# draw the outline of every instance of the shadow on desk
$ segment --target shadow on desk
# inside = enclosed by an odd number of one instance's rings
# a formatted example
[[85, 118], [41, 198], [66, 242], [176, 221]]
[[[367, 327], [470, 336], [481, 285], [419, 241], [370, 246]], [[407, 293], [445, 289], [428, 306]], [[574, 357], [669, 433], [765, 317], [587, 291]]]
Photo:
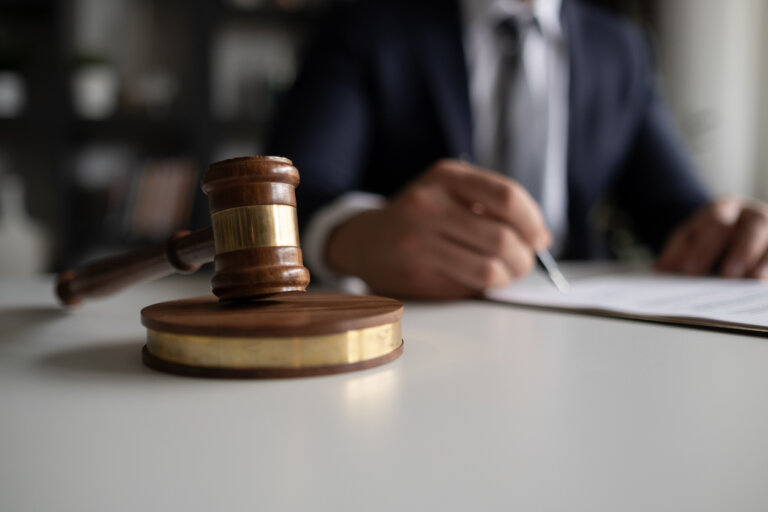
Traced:
[[[155, 373], [143, 366], [141, 359], [141, 349], [145, 342], [142, 336], [128, 339], [106, 339], [102, 341], [93, 336], [83, 339], [79, 339], [78, 331], [66, 325], [66, 320], [74, 318], [72, 312], [53, 305], [32, 305], [0, 308], [0, 346], [14, 350], [21, 347], [35, 355], [35, 366], [46, 373], [84, 377], [122, 376], [141, 376], [145, 379], [148, 372]], [[86, 340], [91, 343], [86, 345]]]
[[0, 308], [0, 343], [6, 343], [14, 341], [18, 336], [28, 329], [55, 320], [63, 318], [67, 316], [67, 312], [60, 307], [50, 306], [28, 306], [24, 307], [14, 307]]
[[143, 365], [141, 359], [141, 349], [144, 343], [144, 339], [132, 339], [130, 340], [120, 340], [98, 345], [92, 345], [68, 350], [64, 350], [45, 356], [39, 361], [43, 369], [60, 373], [99, 376], [145, 376], [149, 373], [154, 373]]

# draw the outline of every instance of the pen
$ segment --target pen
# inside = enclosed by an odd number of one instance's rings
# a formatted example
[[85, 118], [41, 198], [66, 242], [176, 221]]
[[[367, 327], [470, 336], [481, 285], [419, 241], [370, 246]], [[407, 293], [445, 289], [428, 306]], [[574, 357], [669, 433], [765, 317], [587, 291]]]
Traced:
[[542, 249], [536, 252], [536, 259], [538, 264], [547, 274], [550, 280], [562, 294], [567, 294], [570, 289], [570, 285], [560, 270], [558, 265], [555, 259], [547, 249]]
[[[567, 294], [570, 289], [570, 285], [560, 270], [558, 265], [555, 259], [547, 249], [542, 249], [535, 252], [538, 266], [546, 272], [550, 280], [562, 294]], [[472, 163], [470, 155], [463, 153], [459, 155], [458, 159], [465, 163]]]

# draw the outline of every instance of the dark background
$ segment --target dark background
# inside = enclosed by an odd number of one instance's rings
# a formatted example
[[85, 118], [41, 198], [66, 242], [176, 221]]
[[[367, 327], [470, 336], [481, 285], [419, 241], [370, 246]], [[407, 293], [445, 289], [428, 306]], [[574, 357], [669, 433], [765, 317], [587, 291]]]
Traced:
[[[174, 230], [208, 224], [206, 204], [197, 184], [206, 164], [223, 158], [259, 153], [274, 106], [290, 85], [304, 42], [328, 5], [325, 0], [0, 0], [0, 188], [7, 191], [0, 199], [10, 205], [7, 175], [16, 175], [23, 181], [26, 210], [46, 242], [41, 271], [53, 271], [76, 265], [94, 257], [165, 239]], [[620, 0], [591, 0], [595, 3], [620, 12], [646, 27], [655, 46], [658, 17], [658, 1]], [[24, 97], [21, 108], [2, 107], [3, 75], [21, 80]], [[82, 107], [83, 95], [90, 99], [107, 96], [106, 104]], [[6, 252], [0, 252], [0, 265], [11, 265]], [[174, 190], [170, 193], [151, 193], [156, 190]]]

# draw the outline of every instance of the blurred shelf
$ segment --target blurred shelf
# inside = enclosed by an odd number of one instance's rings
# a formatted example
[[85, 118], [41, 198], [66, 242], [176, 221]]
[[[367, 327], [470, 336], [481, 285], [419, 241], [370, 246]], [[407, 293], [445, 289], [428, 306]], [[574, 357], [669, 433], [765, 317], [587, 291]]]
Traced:
[[2, 21], [8, 21], [8, 18], [20, 18], [31, 17], [38, 19], [43, 16], [49, 16], [54, 14], [56, 2], [52, 0], [0, 0], [0, 10], [2, 10]]
[[131, 116], [117, 116], [99, 120], [76, 119], [73, 124], [73, 136], [87, 140], [95, 140], [116, 139], [155, 145], [162, 144], [172, 141], [183, 141], [188, 135], [188, 121], [180, 117], [172, 117], [156, 119], [147, 117]]
[[242, 20], [251, 22], [255, 21], [272, 22], [294, 25], [304, 25], [315, 20], [325, 12], [325, 5], [315, 5], [308, 7], [298, 7], [294, 9], [285, 8], [281, 8], [273, 6], [264, 6], [249, 8], [238, 7], [225, 2], [220, 2], [216, 4], [216, 13], [222, 18], [228, 20]]
[[266, 127], [267, 120], [252, 119], [244, 119], [222, 120], [214, 121], [214, 127], [216, 134], [219, 138], [224, 137], [234, 137], [251, 135], [255, 138], [261, 139], [264, 135]]
[[0, 139], [4, 142], [10, 140], [15, 141], [21, 138], [37, 137], [42, 135], [51, 134], [53, 130], [48, 116], [36, 115], [23, 115], [15, 118], [0, 118]]
[[[220, 154], [256, 151], [262, 147], [278, 91], [262, 85], [254, 74], [263, 70], [258, 66], [227, 79], [245, 81], [220, 93], [216, 79], [226, 75], [213, 63], [211, 49], [225, 43], [253, 44], [250, 38], [255, 32], [260, 54], [244, 51], [242, 61], [250, 63], [270, 52], [288, 60], [326, 10], [327, 0], [296, 1], [296, 8], [276, 7], [276, 1], [242, 2], [219, 0], [133, 0], [116, 4], [65, 0], [0, 0], [0, 36], [5, 36], [5, 46], [22, 53], [23, 67], [18, 67], [26, 82], [26, 106], [20, 117], [0, 119], [0, 156], [7, 166], [22, 174], [41, 194], [31, 209], [57, 237], [51, 270], [64, 268], [85, 251], [137, 243], [118, 234], [111, 237], [97, 228], [81, 234], [84, 218], [91, 217], [103, 224], [107, 221], [88, 212], [76, 183], [85, 170], [106, 176], [119, 167], [106, 157], [123, 158], [122, 166], [131, 166], [148, 159], [186, 158], [202, 169]], [[132, 96], [122, 89], [118, 110], [113, 117], [98, 120], [80, 119], [74, 111], [71, 84], [73, 55], [91, 48], [82, 48], [84, 27], [100, 26], [106, 42], [113, 37], [99, 19], [117, 11], [121, 17], [134, 11], [143, 14], [130, 22], [149, 28], [137, 51], [158, 53], [140, 58], [129, 52], [107, 52], [122, 73], [121, 85], [131, 84], [141, 71], [167, 68], [176, 77], [178, 90], [163, 117], [150, 117], [156, 112], [127, 108]], [[191, 227], [200, 227], [210, 223], [206, 199], [196, 186]], [[224, 110], [217, 109], [222, 93], [243, 103]], [[240, 118], [220, 120], [212, 113], [230, 113]], [[265, 95], [264, 103], [254, 104], [256, 95]], [[122, 187], [120, 180], [113, 177], [110, 182]], [[144, 33], [131, 25], [133, 34]], [[259, 4], [253, 8], [237, 4]], [[263, 66], [272, 69], [270, 60]]]

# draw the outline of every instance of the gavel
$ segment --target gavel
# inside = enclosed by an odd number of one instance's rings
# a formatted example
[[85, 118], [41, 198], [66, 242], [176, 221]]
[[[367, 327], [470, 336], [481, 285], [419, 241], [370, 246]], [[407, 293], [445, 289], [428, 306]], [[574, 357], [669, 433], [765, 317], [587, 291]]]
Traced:
[[212, 290], [215, 296], [168, 301], [148, 306], [141, 310], [141, 322], [147, 329], [147, 342], [141, 354], [145, 365], [161, 371], [192, 376], [235, 378], [272, 378], [312, 376], [360, 370], [391, 362], [402, 354], [401, 321], [403, 305], [394, 299], [357, 295], [304, 293], [311, 277], [303, 264], [298, 234], [295, 189], [299, 182], [298, 171], [287, 158], [267, 156], [235, 158], [210, 165], [202, 180], [202, 187], [209, 199], [212, 227], [191, 233], [177, 233], [164, 245], [98, 261], [77, 270], [65, 271], [57, 277], [56, 293], [64, 304], [75, 304], [86, 298], [108, 295], [137, 282], [161, 277], [174, 272], [191, 272], [213, 259]]
[[86, 298], [110, 295], [132, 284], [159, 278], [176, 272], [189, 273], [196, 271], [203, 264], [213, 261], [215, 272], [212, 279], [212, 292], [223, 301], [238, 301], [262, 297], [282, 292], [305, 291], [310, 279], [308, 270], [303, 266], [298, 234], [295, 189], [299, 182], [299, 174], [289, 159], [275, 156], [233, 158], [210, 165], [202, 180], [202, 189], [208, 197], [212, 226], [192, 233], [185, 231], [174, 234], [165, 244], [94, 262], [79, 269], [62, 272], [57, 278], [56, 293], [63, 304], [74, 305]]

